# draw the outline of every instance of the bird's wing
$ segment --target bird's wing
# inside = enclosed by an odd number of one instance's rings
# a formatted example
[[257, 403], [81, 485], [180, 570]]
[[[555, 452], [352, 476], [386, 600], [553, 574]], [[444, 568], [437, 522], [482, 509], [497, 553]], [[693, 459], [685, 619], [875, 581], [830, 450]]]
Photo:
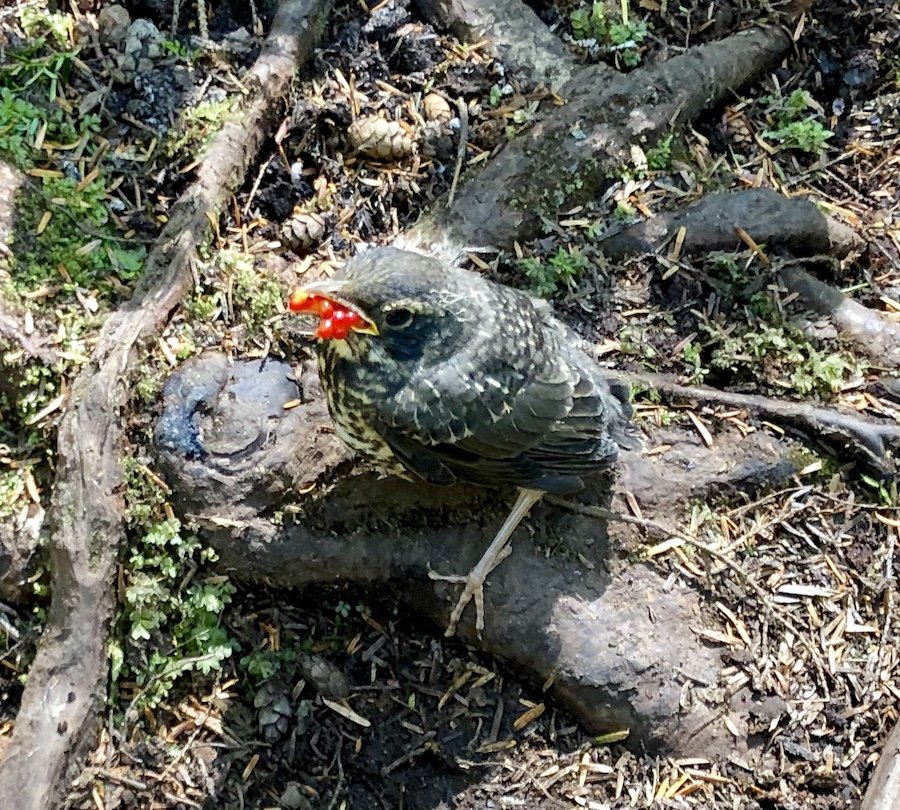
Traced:
[[603, 391], [586, 372], [558, 357], [539, 366], [516, 392], [505, 396], [470, 399], [442, 396], [430, 402], [420, 400], [415, 408], [396, 408], [392, 401], [380, 404], [381, 415], [375, 426], [400, 461], [415, 474], [432, 483], [450, 483], [458, 479], [484, 484], [513, 484], [541, 489], [564, 491], [581, 488], [580, 475], [607, 467], [616, 459], [618, 447], [606, 428], [608, 416]]

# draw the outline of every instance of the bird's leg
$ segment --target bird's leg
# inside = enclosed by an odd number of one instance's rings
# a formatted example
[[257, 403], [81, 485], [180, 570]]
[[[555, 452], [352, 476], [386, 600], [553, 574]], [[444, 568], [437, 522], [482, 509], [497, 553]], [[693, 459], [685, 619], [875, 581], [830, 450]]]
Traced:
[[510, 537], [532, 507], [544, 495], [543, 491], [522, 488], [519, 493], [518, 497], [508, 517], [476, 566], [466, 575], [441, 575], [429, 569], [429, 577], [434, 580], [465, 583], [465, 587], [451, 615], [445, 634], [448, 637], [452, 636], [467, 604], [474, 599], [476, 610], [476, 627], [479, 637], [484, 627], [484, 600], [483, 585], [489, 573], [512, 552], [508, 544]]

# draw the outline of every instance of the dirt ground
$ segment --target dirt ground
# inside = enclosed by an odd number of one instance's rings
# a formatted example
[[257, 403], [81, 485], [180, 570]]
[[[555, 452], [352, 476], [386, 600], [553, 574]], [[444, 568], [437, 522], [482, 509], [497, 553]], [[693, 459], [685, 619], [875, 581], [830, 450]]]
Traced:
[[[722, 537], [746, 581], [721, 567], [712, 578], [685, 547], [656, 548], [652, 537], [615, 550], [617, 572], [639, 557], [702, 593], [707, 611], [696, 636], [722, 651], [727, 694], [770, 696], [754, 731], [767, 741], [763, 766], [752, 768], [730, 749], [715, 759], [672, 759], [628, 748], [627, 740], [589, 737], [534, 684], [397, 607], [396, 583], [374, 590], [337, 586], [295, 593], [241, 585], [239, 572], [220, 572], [198, 551], [171, 551], [179, 572], [166, 605], [174, 613], [135, 638], [133, 590], [152, 567], [148, 528], [171, 516], [155, 468], [151, 437], [164, 378], [180, 360], [211, 347], [242, 356], [308, 358], [312, 344], [283, 312], [289, 286], [314, 266], [339, 264], [360, 242], [387, 242], [451, 183], [459, 131], [456, 110], [429, 119], [421, 98], [431, 91], [468, 104], [468, 162], [476, 166], [529, 121], [547, 93], [526, 88], [480, 48], [437, 31], [401, 3], [338, 4], [318, 50], [294, 86], [278, 132], [196, 264], [195, 290], [143, 363], [129, 411], [131, 548], [122, 563], [111, 694], [99, 743], [69, 793], [67, 808], [460, 808], [669, 807], [831, 809], [858, 807], [885, 737], [899, 717], [900, 657], [894, 631], [894, 554], [900, 518], [896, 484], [879, 480], [809, 437], [797, 437], [736, 410], [666, 406], [638, 391], [637, 418], [652, 437], [660, 428], [722, 441], [728, 430], [771, 432], [792, 445], [802, 471], [783, 487], [740, 492], [727, 486], [712, 502], [688, 504], [684, 524]], [[674, 266], [646, 256], [615, 267], [603, 258], [602, 234], [635, 217], [682, 205], [712, 190], [764, 186], [808, 197], [862, 234], [870, 247], [842, 264], [821, 261], [822, 274], [865, 304], [900, 320], [900, 124], [899, 6], [885, 2], [818, 2], [798, 33], [796, 52], [777, 71], [702, 117], [647, 168], [612, 179], [602, 200], [562, 216], [545, 235], [485, 270], [518, 287], [553, 280], [544, 293], [614, 368], [680, 373], [690, 382], [784, 398], [819, 400], [871, 415], [900, 421], [900, 400], [890, 394], [890, 375], [856, 355], [824, 320], [803, 311], [750, 252], [681, 258]], [[67, 42], [28, 54], [28, 63], [77, 43], [79, 63], [63, 73], [62, 97], [71, 109], [99, 117], [86, 142], [101, 137], [110, 228], [130, 245], [150, 245], [171, 202], [186, 187], [197, 152], [240, 88], [240, 72], [253, 61], [272, 9], [225, 2], [209, 5], [209, 46], [199, 42], [194, 4], [181, 7], [176, 32], [168, 2], [125, 3], [129, 18], [150, 20], [158, 31], [127, 52], [129, 36], [107, 3], [59, 5]], [[12, 263], [0, 251], [0, 277], [45, 334], [67, 333], [62, 369], [24, 387], [45, 397], [28, 412], [3, 393], [1, 521], [39, 518], [51, 494], [57, 409], [44, 410], [80, 365], [101, 320], [135, 285], [125, 256], [114, 279], [26, 276], [24, 260], [40, 238], [40, 213], [19, 211], [13, 224]], [[642, 64], [768, 19], [769, 3], [740, 2], [667, 4], [646, 0], [629, 8], [649, 29], [635, 47]], [[33, 594], [19, 604], [0, 604], [0, 755], [9, 734], [46, 607], [46, 570], [36, 568]], [[809, 93], [808, 116], [831, 133], [817, 155], [778, 138], [785, 99], [799, 88]], [[352, 122], [376, 112], [399, 122], [393, 154], [376, 160], [353, 148]], [[567, 516], [544, 504], [530, 523], [531, 540], [552, 555], [594, 539], [564, 536]], [[209, 667], [181, 630], [203, 609], [227, 648]], [[26, 3], [0, 10], [0, 56], [21, 52], [28, 42]], [[565, 1], [530, 4], [571, 43], [573, 12], [588, 6]], [[629, 69], [622, 54], [576, 37], [575, 52]], [[62, 149], [46, 150], [37, 167], [71, 174], [76, 162]], [[178, 598], [199, 582], [208, 601], [189, 614]], [[0, 159], [15, 147], [0, 128]], [[0, 84], [22, 88], [18, 72]], [[28, 189], [43, 179], [25, 169]]]

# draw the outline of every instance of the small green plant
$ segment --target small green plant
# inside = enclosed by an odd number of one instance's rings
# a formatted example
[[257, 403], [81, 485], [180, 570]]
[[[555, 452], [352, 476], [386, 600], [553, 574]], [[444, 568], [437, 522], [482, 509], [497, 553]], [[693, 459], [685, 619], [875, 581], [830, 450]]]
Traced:
[[519, 262], [519, 267], [530, 282], [530, 288], [533, 293], [542, 297], [549, 297], [557, 293], [561, 284], [571, 286], [589, 266], [589, 260], [576, 249], [568, 250], [561, 248], [546, 261], [535, 257], [522, 258]]
[[[221, 663], [239, 647], [220, 624], [220, 616], [235, 590], [226, 576], [195, 577], [185, 586], [188, 570], [216, 560], [214, 550], [202, 546], [195, 536], [185, 533], [177, 519], [169, 518], [148, 526], [131, 552], [126, 579], [124, 613], [133, 655], [140, 663], [135, 667], [134, 680], [145, 688], [140, 700], [143, 705], [155, 705], [165, 697], [178, 675], [188, 671], [197, 671], [205, 674], [221, 668]], [[152, 652], [146, 657], [144, 642], [154, 642]]]
[[825, 127], [821, 119], [821, 110], [807, 91], [799, 89], [794, 91], [786, 98], [779, 95], [769, 96], [761, 99], [771, 105], [769, 110], [774, 122], [774, 127], [762, 133], [764, 138], [781, 143], [784, 148], [794, 149], [816, 155], [822, 154], [826, 149], [828, 140], [833, 137], [833, 133]]
[[24, 478], [20, 470], [5, 470], [0, 473], [0, 519], [8, 518], [17, 513], [21, 507], [20, 499], [25, 491], [25, 485]]
[[49, 35], [58, 47], [66, 47], [69, 43], [69, 35], [71, 19], [68, 15], [58, 12], [51, 12], [45, 9], [32, 6], [27, 6], [22, 9], [20, 20], [24, 33], [31, 39], [40, 39], [42, 45], [45, 35]]
[[137, 698], [137, 705], [155, 706], [166, 697], [180, 675], [187, 672], [208, 673], [221, 668], [222, 664], [239, 647], [221, 624], [220, 617], [236, 589], [225, 576], [206, 573], [207, 565], [216, 560], [216, 553], [187, 531], [166, 507], [166, 492], [154, 474], [139, 461], [129, 458], [124, 463], [128, 520], [133, 539], [125, 568], [124, 606], [119, 616], [120, 638], [109, 646], [113, 684], [125, 673], [142, 688]]
[[233, 99], [224, 99], [220, 101], [205, 100], [183, 111], [176, 126], [171, 129], [162, 146], [163, 153], [170, 158], [180, 154], [188, 154], [195, 155], [203, 152], [205, 147], [231, 115], [234, 103]]
[[631, 18], [628, 0], [621, 0], [620, 18], [617, 22], [609, 18], [602, 0], [596, 0], [588, 7], [582, 7], [572, 11], [569, 18], [574, 40], [584, 42], [595, 41], [598, 46], [619, 57], [626, 66], [633, 67], [640, 63], [641, 57], [641, 47], [650, 32], [648, 22]]
[[672, 156], [672, 146], [674, 138], [674, 133], [671, 133], [659, 141], [656, 146], [646, 151], [647, 164], [649, 169], [656, 171], [668, 169], [671, 164]]
[[197, 51], [179, 40], [168, 38], [164, 38], [160, 43], [162, 48], [169, 54], [187, 63], [192, 63], [197, 55]]

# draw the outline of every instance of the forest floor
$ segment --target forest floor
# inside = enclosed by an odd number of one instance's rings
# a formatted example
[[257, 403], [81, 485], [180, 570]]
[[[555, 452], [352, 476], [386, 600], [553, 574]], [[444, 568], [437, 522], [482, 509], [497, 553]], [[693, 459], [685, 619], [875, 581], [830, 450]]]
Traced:
[[[437, 32], [398, 3], [367, 7], [341, 3], [285, 105], [282, 125], [195, 263], [195, 287], [143, 362], [126, 414], [131, 449], [126, 468], [130, 540], [121, 565], [107, 720], [96, 749], [72, 787], [67, 807], [390, 808], [544, 808], [569, 807], [856, 808], [887, 733], [898, 719], [900, 664], [893, 590], [900, 511], [896, 483], [879, 480], [806, 437], [792, 437], [801, 471], [786, 488], [745, 494], [728, 491], [682, 516], [693, 531], [714, 530], [734, 540], [728, 550], [754, 587], [724, 571], [709, 580], [680, 545], [621, 548], [621, 563], [640, 556], [703, 592], [707, 610], [697, 636], [723, 650], [728, 691], [751, 689], [774, 697], [759, 726], [771, 754], [764, 769], [751, 769], [731, 750], [714, 759], [675, 760], [628, 750], [626, 741], [589, 737], [533, 685], [398, 608], [390, 588], [315, 587], [298, 594], [240, 585], [174, 517], [153, 461], [152, 432], [166, 375], [182, 360], [211, 347], [239, 356], [302, 358], [312, 346], [285, 312], [286, 294], [310, 268], [339, 264], [363, 242], [388, 242], [451, 182], [459, 132], [456, 98], [468, 105], [467, 166], [477, 166], [554, 99], [526, 90], [480, 47]], [[863, 303], [900, 321], [900, 57], [900, 10], [896, 3], [825, 0], [806, 17], [785, 65], [653, 149], [611, 182], [602, 198], [549, 224], [544, 236], [481, 269], [548, 298], [611, 367], [677, 374], [688, 383], [821, 403], [900, 421], [900, 402], [886, 372], [868, 364], [826, 321], [803, 311], [752, 251], [641, 257], [614, 267], [603, 257], [602, 234], [636, 218], [683, 205], [711, 191], [762, 186], [811, 199], [865, 238], [868, 249], [840, 263], [823, 256], [819, 272]], [[8, 352], [0, 388], [0, 525], [39, 533], [53, 489], [55, 431], [69, 381], [85, 363], [104, 317], [128, 296], [169, 206], [189, 182], [203, 144], [227, 116], [265, 30], [242, 3], [213, 3], [208, 46], [198, 43], [194, 5], [184, 7], [175, 33], [169, 4], [146, 0], [121, 7], [96, 2], [90, 12], [49, 12], [38, 2], [0, 9], [0, 159], [16, 170], [0, 174], [0, 290], [26, 315], [26, 331], [55, 353], [52, 359]], [[766, 20], [768, 5], [754, 1], [597, 4], [534, 5], [585, 60], [604, 59], [623, 71]], [[0, 757], [9, 734], [48, 603], [45, 561], [17, 604], [0, 602]], [[636, 391], [638, 424], [675, 429], [714, 445], [720, 430], [784, 432], [737, 409], [664, 405]], [[395, 121], [389, 153], [379, 160], [362, 154], [351, 124], [374, 113]], [[331, 677], [348, 683], [352, 709], [323, 697], [319, 684]], [[534, 542], [544, 542], [555, 508], [543, 505], [532, 522]], [[4, 212], [4, 187], [22, 186], [16, 208]], [[779, 622], [761, 605], [760, 592], [781, 609]]]

